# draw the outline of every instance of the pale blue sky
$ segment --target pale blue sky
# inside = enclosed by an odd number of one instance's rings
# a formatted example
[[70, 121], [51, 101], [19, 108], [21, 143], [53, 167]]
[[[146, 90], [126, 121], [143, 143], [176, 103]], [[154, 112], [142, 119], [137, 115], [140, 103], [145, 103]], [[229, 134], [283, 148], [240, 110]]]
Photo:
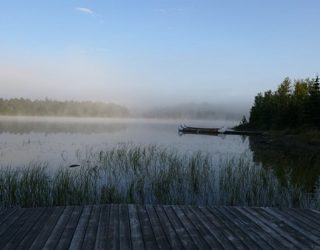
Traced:
[[252, 104], [256, 92], [275, 88], [286, 76], [297, 78], [314, 77], [320, 70], [320, 31], [320, 0], [271, 0], [267, 1], [229, 0], [224, 1], [212, 0], [131, 0], [125, 1], [117, 0], [25, 0], [1, 1], [0, 30], [0, 77], [1, 97], [15, 97], [69, 99], [83, 100], [85, 99], [109, 101], [127, 105], [149, 106], [187, 102], [223, 102]]

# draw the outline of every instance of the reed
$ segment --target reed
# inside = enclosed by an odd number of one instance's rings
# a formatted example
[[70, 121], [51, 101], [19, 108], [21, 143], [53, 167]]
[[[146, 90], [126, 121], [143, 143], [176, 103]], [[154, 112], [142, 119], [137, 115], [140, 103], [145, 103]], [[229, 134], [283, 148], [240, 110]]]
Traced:
[[196, 205], [226, 205], [249, 206], [296, 207], [320, 208], [320, 177], [313, 194], [308, 193], [288, 182], [284, 184], [279, 181], [271, 170], [252, 163], [245, 155], [237, 159], [230, 159], [226, 161], [218, 161], [211, 155], [200, 152], [189, 155], [173, 149], [168, 149], [154, 145], [146, 146], [124, 144], [105, 151], [90, 151], [83, 154], [78, 152], [78, 159], [81, 163], [81, 168], [61, 168], [51, 173], [45, 163], [32, 163], [22, 168], [1, 168], [0, 175], [0, 206], [21, 206], [25, 207], [114, 203], [165, 204]]

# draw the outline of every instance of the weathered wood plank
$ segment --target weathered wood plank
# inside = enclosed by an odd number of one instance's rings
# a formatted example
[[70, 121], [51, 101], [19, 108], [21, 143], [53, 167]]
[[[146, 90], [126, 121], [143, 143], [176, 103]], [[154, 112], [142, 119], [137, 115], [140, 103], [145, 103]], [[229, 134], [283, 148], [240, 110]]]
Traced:
[[286, 247], [285, 245], [281, 244], [281, 242], [272, 237], [269, 233], [262, 229], [264, 228], [260, 226], [260, 225], [256, 223], [256, 221], [242, 212], [241, 212], [243, 208], [239, 208], [235, 207], [229, 209], [240, 219], [245, 223], [253, 230], [254, 230], [257, 235], [262, 239], [273, 249], [277, 249], [282, 248], [280, 249], [285, 249]]
[[108, 244], [107, 241], [108, 237], [107, 236], [109, 232], [108, 233], [108, 229], [110, 218], [110, 206], [108, 205], [102, 205], [101, 208], [99, 222], [97, 233], [96, 243], [95, 245], [95, 249], [106, 249]]
[[0, 226], [2, 225], [7, 218], [11, 217], [13, 213], [14, 213], [19, 209], [17, 208], [9, 208], [5, 209], [2, 209], [2, 212], [0, 216]]
[[302, 209], [301, 212], [305, 212], [309, 217], [314, 218], [319, 224], [320, 222], [320, 210], [316, 211], [318, 210], [310, 209]]
[[279, 219], [283, 221], [290, 226], [303, 235], [308, 238], [315, 244], [320, 245], [320, 238], [314, 235], [313, 232], [308, 230], [301, 226], [299, 222], [290, 216], [289, 216], [284, 213], [282, 213], [279, 209], [271, 208], [273, 209], [268, 208], [264, 208], [265, 211]]
[[306, 212], [299, 211], [298, 209], [288, 209], [284, 212], [286, 213], [294, 218], [308, 230], [313, 232], [316, 236], [320, 237], [320, 232], [319, 227], [320, 229], [320, 219], [319, 221], [315, 218], [309, 217]]
[[146, 248], [144, 246], [144, 245], [141, 226], [139, 221], [137, 208], [136, 206], [131, 204], [132, 205], [128, 205], [129, 215], [130, 222], [131, 236], [132, 244], [132, 248], [137, 250]]
[[[311, 210], [311, 211], [319, 216], [320, 216], [320, 210], [310, 209], [307, 210]], [[318, 218], [319, 218], [319, 217], [318, 216]]]
[[120, 248], [119, 235], [119, 210], [117, 205], [113, 204], [111, 204], [110, 207], [110, 220], [108, 230], [109, 234], [107, 235], [108, 239], [108, 242], [107, 249], [114, 249], [112, 250], [118, 249]]
[[52, 231], [60, 217], [64, 210], [64, 207], [55, 207], [53, 211], [53, 212], [49, 218], [45, 223], [44, 227], [41, 230], [32, 244], [30, 248], [31, 249], [35, 250], [38, 249], [42, 249], [50, 235]]
[[181, 223], [173, 210], [172, 206], [163, 206], [163, 208], [173, 227], [176, 233], [183, 245], [185, 249], [196, 249], [196, 246], [192, 240], [188, 232]]
[[0, 248], [5, 249], [64, 249], [157, 249], [219, 249], [223, 248], [232, 249], [283, 249], [287, 248], [294, 249], [307, 249], [320, 248], [320, 212], [309, 209], [291, 209], [235, 207], [211, 207], [132, 205], [112, 205], [106, 205], [46, 208], [16, 208], [0, 209]]
[[19, 209], [14, 215], [12, 219], [8, 218], [8, 224], [6, 224], [4, 228], [2, 224], [2, 226], [0, 229], [2, 232], [1, 236], [0, 237], [0, 246], [5, 246], [15, 234], [24, 224], [28, 217], [32, 215], [32, 210], [28, 209]]
[[161, 226], [161, 224], [158, 216], [153, 206], [151, 205], [146, 205], [146, 210], [150, 219], [150, 223], [151, 223], [156, 240], [158, 245], [159, 249], [169, 249], [170, 247], [169, 241], [168, 240]]
[[189, 207], [189, 208], [199, 220], [209, 231], [219, 242], [222, 247], [224, 248], [231, 249], [235, 249], [235, 247], [225, 234], [225, 233], [219, 226], [219, 225], [216, 220], [211, 221], [198, 209], [200, 208], [193, 207]]
[[137, 205], [138, 215], [140, 222], [142, 233], [143, 239], [145, 246], [146, 249], [158, 249], [158, 247], [156, 239], [150, 222], [149, 217], [144, 206], [140, 205]]
[[235, 239], [233, 244], [235, 245], [236, 244], [238, 248], [248, 249], [258, 248], [259, 246], [239, 228], [237, 223], [234, 221], [234, 217], [226, 212], [225, 211], [221, 212], [215, 208], [205, 208], [211, 215], [215, 217], [221, 222], [219, 223], [224, 224], [224, 225], [232, 235], [235, 235], [236, 239]]
[[190, 220], [184, 213], [180, 207], [181, 206], [172, 206], [172, 208], [176, 215], [179, 219], [183, 226], [187, 231], [193, 241], [199, 250], [200, 249], [210, 249], [210, 245], [207, 244], [207, 243], [202, 236], [192, 224]]
[[84, 206], [82, 213], [76, 228], [72, 239], [70, 244], [69, 249], [81, 249], [82, 244], [84, 239], [88, 223], [92, 209], [92, 206]]
[[320, 211], [312, 209], [306, 208], [291, 208], [288, 210], [296, 210], [308, 217], [315, 220], [316, 221], [320, 223]]
[[154, 207], [157, 214], [159, 218], [162, 228], [166, 235], [170, 245], [172, 249], [184, 249], [181, 241], [177, 235], [169, 219], [163, 209], [163, 206], [158, 205]]
[[29, 249], [35, 240], [41, 232], [48, 221], [54, 210], [54, 208], [47, 208], [40, 218], [39, 218], [37, 223], [33, 226], [26, 236], [20, 243], [17, 248], [18, 249], [22, 250], [27, 249]]
[[259, 216], [260, 220], [267, 224], [267, 225], [275, 231], [283, 238], [292, 243], [295, 247], [300, 248], [312, 247], [309, 244], [310, 241], [298, 233], [292, 228], [286, 224], [282, 221], [272, 216], [264, 211], [263, 209], [259, 208], [251, 208], [251, 213], [257, 215], [255, 216]]
[[235, 208], [238, 210], [244, 215], [253, 221], [253, 223], [256, 223], [266, 234], [270, 236], [275, 243], [275, 246], [278, 247], [282, 245], [283, 245], [287, 248], [294, 249], [296, 249], [295, 245], [291, 242], [284, 238], [280, 236], [278, 232], [274, 231], [274, 229], [268, 226], [268, 223], [264, 223], [266, 222], [258, 216], [255, 216], [255, 213], [251, 213], [251, 211], [249, 211], [244, 207], [242, 208]]
[[38, 220], [44, 212], [45, 212], [46, 208], [34, 208], [36, 209], [32, 209], [32, 215], [31, 213], [29, 217], [26, 217], [25, 223], [17, 230], [14, 236], [7, 245], [4, 246], [3, 249], [15, 249], [24, 238], [27, 235], [32, 231], [32, 227], [36, 224]]
[[[0, 207], [0, 217], [1, 219], [1, 215], [7, 211], [8, 210], [10, 209], [8, 208]], [[0, 219], [0, 221], [1, 221], [1, 220]]]
[[214, 224], [216, 228], [218, 228], [227, 238], [233, 245], [235, 247], [238, 249], [246, 249], [246, 247], [244, 243], [237, 237], [239, 236], [231, 231], [233, 230], [229, 228], [228, 223], [225, 223], [220, 217], [217, 213], [211, 213], [207, 208], [203, 207], [200, 207], [196, 209], [198, 209], [206, 216], [208, 220]]
[[252, 225], [245, 220], [234, 211], [234, 209], [227, 207], [223, 207], [219, 208], [214, 208], [224, 214], [225, 214], [226, 217], [230, 218], [235, 225], [249, 238], [253, 241], [248, 241], [247, 243], [250, 249], [258, 249], [256, 248], [263, 249], [270, 249], [271, 247], [265, 239], [265, 238], [260, 236], [257, 232], [258, 231], [253, 229]]
[[202, 223], [199, 219], [188, 207], [184, 206], [181, 206], [182, 210], [192, 223], [192, 224], [202, 236], [204, 239], [212, 249], [222, 249], [223, 247], [222, 243], [221, 242], [215, 235], [211, 234], [207, 227], [204, 225]]
[[95, 245], [97, 232], [100, 214], [100, 209], [101, 207], [97, 205], [94, 205], [93, 208], [87, 227], [85, 236], [83, 242], [82, 249], [88, 250], [89, 249], [94, 249]]
[[58, 244], [65, 227], [69, 220], [73, 211], [74, 207], [66, 207], [60, 217], [52, 231], [43, 248], [44, 249], [54, 249]]
[[76, 207], [75, 207], [68, 222], [65, 227], [58, 244], [56, 248], [57, 249], [65, 249], [69, 248], [71, 242], [76, 228], [83, 208], [79, 206], [78, 206]]
[[12, 212], [8, 211], [8, 213], [6, 213], [6, 217], [5, 217], [0, 225], [0, 237], [6, 232], [11, 225], [15, 223], [18, 218], [27, 210], [24, 209], [14, 209]]
[[128, 209], [127, 205], [119, 205], [120, 214], [119, 218], [120, 218], [119, 232], [120, 244], [120, 249], [132, 249], [131, 242], [130, 224], [129, 221]]

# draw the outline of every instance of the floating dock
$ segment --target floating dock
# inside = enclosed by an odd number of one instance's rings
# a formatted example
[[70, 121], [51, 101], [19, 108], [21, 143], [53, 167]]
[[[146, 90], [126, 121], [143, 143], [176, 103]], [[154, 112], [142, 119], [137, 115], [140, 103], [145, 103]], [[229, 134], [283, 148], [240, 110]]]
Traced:
[[263, 135], [264, 133], [260, 131], [244, 131], [227, 129], [227, 130], [216, 128], [207, 128], [195, 127], [183, 126], [179, 126], [178, 131], [181, 134], [196, 134], [215, 135], [223, 134], [230, 135], [252, 135], [250, 136], [257, 135]]
[[46, 207], [40, 208], [14, 208], [0, 209], [0, 243], [1, 249], [320, 249], [320, 212], [316, 210], [304, 209], [253, 208], [245, 207], [212, 207], [152, 205], [95, 205], [91, 206]]

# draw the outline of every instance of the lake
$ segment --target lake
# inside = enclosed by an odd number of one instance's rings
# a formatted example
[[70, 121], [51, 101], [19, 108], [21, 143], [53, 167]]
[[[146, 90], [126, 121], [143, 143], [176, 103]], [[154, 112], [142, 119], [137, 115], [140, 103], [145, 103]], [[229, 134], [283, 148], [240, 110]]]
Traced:
[[216, 136], [194, 135], [178, 135], [178, 127], [181, 122], [189, 125], [200, 126], [220, 127], [224, 126], [233, 127], [237, 122], [227, 121], [187, 121], [165, 120], [141, 119], [115, 119], [93, 118], [64, 118], [42, 117], [0, 117], [0, 162], [2, 166], [22, 166], [27, 164], [32, 161], [47, 161], [50, 167], [55, 167], [63, 165], [77, 164], [77, 159], [76, 154], [80, 152], [83, 153], [94, 150], [103, 150], [117, 145], [126, 143], [130, 144], [147, 145], [154, 144], [166, 147], [174, 148], [182, 152], [190, 153], [198, 151], [209, 152], [220, 157], [235, 157], [250, 151], [248, 140], [239, 136]]
[[274, 147], [270, 144], [265, 144], [265, 138], [231, 135], [210, 136], [206, 135], [178, 135], [178, 127], [181, 123], [193, 126], [214, 127], [231, 127], [237, 124], [237, 121], [183, 120], [129, 119], [83, 118], [30, 117], [0, 117], [0, 166], [22, 167], [26, 166], [31, 162], [46, 162], [51, 170], [60, 167], [67, 167], [73, 164], [80, 164], [80, 157], [85, 158], [86, 155], [96, 151], [109, 149], [122, 144], [147, 145], [158, 145], [162, 147], [175, 149], [183, 153], [191, 154], [198, 151], [207, 152], [213, 155], [216, 162], [244, 157], [250, 161], [261, 164], [267, 168], [273, 169], [279, 178], [285, 182], [287, 178], [291, 178], [295, 182], [311, 191], [319, 175], [319, 156], [310, 155], [305, 152], [299, 155], [294, 149], [279, 147]]

